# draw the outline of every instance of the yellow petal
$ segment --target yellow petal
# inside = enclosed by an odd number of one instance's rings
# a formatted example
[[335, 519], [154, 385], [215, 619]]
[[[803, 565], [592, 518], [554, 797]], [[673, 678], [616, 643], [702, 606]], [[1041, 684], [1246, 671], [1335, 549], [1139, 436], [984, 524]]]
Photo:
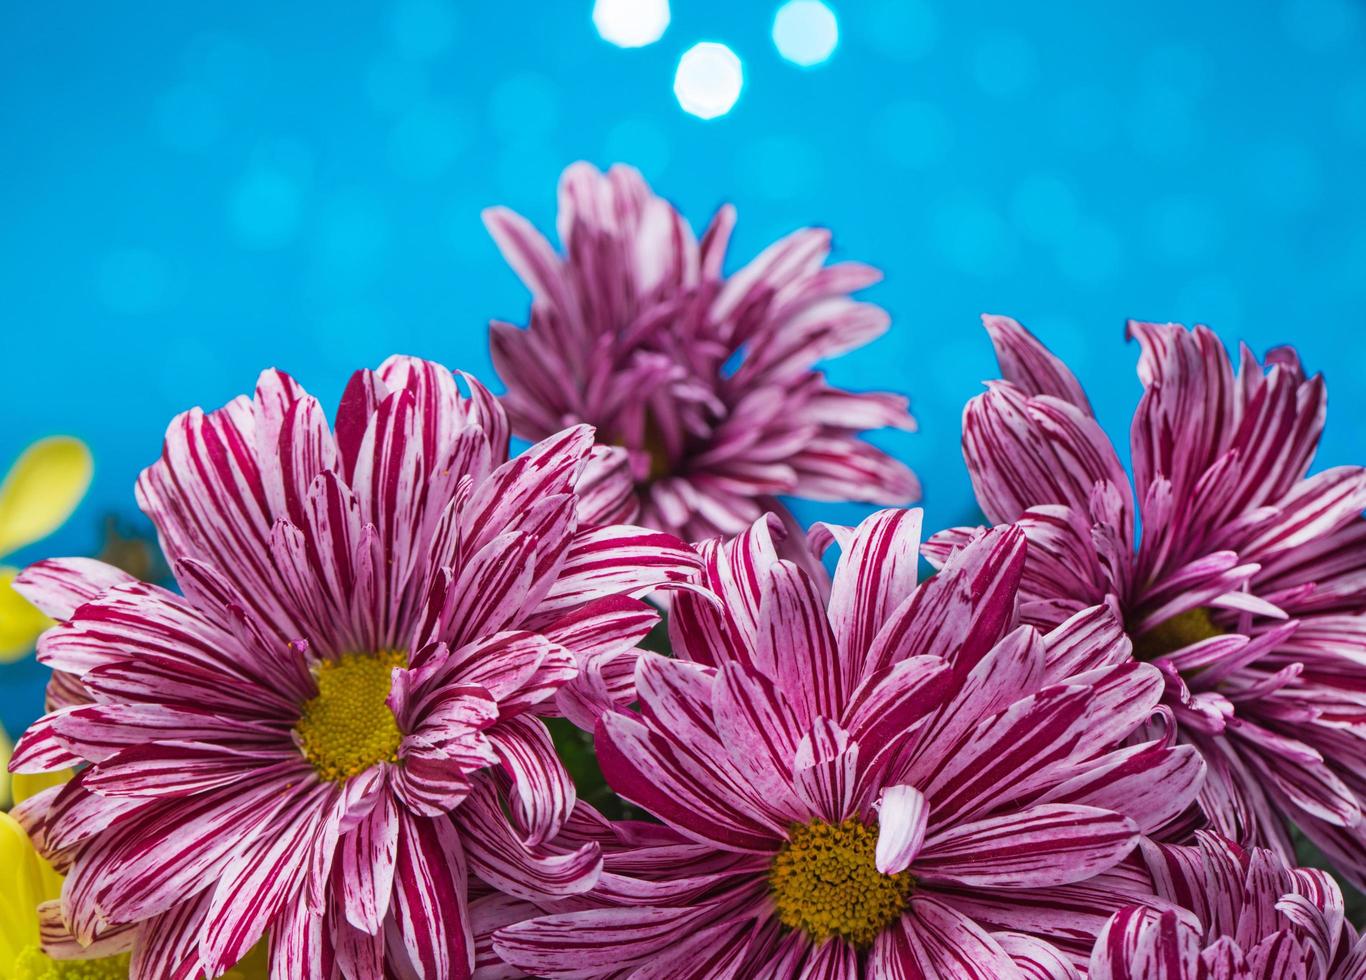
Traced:
[[18, 459], [0, 486], [0, 554], [6, 554], [46, 536], [55, 530], [67, 519], [83, 497], [90, 483], [93, 467], [90, 453], [84, 443], [71, 437], [59, 436], [36, 441]]
[[[11, 778], [13, 801], [16, 806], [44, 790], [70, 781], [76, 773], [72, 768], [48, 773], [25, 774], [23, 773], [13, 774]], [[34, 852], [38, 871], [39, 890], [44, 900], [59, 899], [63, 878], [51, 866], [48, 861]]]
[[13, 589], [12, 582], [18, 570], [4, 566], [0, 571], [0, 663], [17, 660], [33, 650], [36, 640], [41, 632], [52, 625], [52, 621], [33, 606]]
[[25, 831], [8, 814], [0, 813], [0, 976], [11, 976], [15, 959], [22, 950], [39, 942], [37, 906], [44, 899], [42, 878], [38, 866], [39, 859]]
[[13, 745], [4, 729], [0, 726], [0, 810], [8, 809], [11, 804], [11, 790], [10, 786], [11, 778], [8, 771], [8, 764], [12, 754]]
[[19, 773], [12, 775], [12, 790], [14, 805], [19, 804], [48, 788], [68, 782], [74, 776], [74, 769], [65, 769], [53, 772], [29, 774]]

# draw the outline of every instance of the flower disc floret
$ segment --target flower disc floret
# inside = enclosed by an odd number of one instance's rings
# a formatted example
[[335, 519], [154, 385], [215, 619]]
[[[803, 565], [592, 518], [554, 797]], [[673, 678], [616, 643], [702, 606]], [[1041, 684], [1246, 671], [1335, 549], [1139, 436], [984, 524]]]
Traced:
[[383, 651], [378, 654], [349, 653], [323, 663], [315, 670], [319, 694], [304, 704], [296, 728], [301, 749], [320, 776], [329, 781], [342, 782], [381, 762], [396, 762], [402, 735], [388, 703], [393, 669], [405, 666], [406, 658], [402, 651]]
[[879, 827], [851, 818], [834, 825], [819, 820], [793, 826], [788, 841], [774, 860], [770, 880], [780, 921], [791, 929], [802, 930], [817, 944], [838, 935], [861, 949], [869, 946], [877, 935], [904, 912], [915, 881], [908, 872], [891, 875], [879, 873], [874, 862]]
[[16, 980], [127, 980], [130, 958], [128, 954], [84, 960], [54, 960], [35, 947], [29, 947], [22, 951], [15, 962], [13, 975]]

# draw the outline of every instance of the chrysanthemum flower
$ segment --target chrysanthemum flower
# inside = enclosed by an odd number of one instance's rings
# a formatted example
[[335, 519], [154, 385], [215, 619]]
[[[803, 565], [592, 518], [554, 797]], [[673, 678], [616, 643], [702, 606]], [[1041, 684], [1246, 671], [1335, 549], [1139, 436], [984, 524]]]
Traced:
[[1128, 741], [1162, 718], [1159, 671], [1132, 660], [1119, 623], [1105, 605], [1085, 610], [1049, 635], [1013, 622], [1025, 540], [1013, 527], [986, 532], [955, 557], [940, 575], [916, 587], [920, 513], [882, 510], [855, 529], [822, 528], [843, 545], [827, 609], [812, 579], [777, 554], [764, 521], [732, 541], [704, 545], [707, 579], [723, 605], [684, 595], [673, 603], [670, 625], [676, 659], [642, 658], [636, 675], [641, 711], [605, 713], [596, 732], [599, 760], [612, 787], [673, 830], [673, 845], [638, 849], [635, 867], [643, 882], [601, 895], [602, 907], [545, 916], [505, 928], [494, 939], [499, 954], [529, 973], [549, 977], [650, 976], [660, 963], [686, 963], [696, 977], [918, 977], [1008, 980], [1084, 960], [1107, 915], [1145, 893], [1122, 862], [1141, 834], [1189, 807], [1203, 767], [1196, 752], [1158, 737]]
[[849, 295], [881, 278], [876, 270], [857, 263], [824, 264], [830, 250], [830, 233], [808, 227], [778, 241], [738, 272], [726, 277], [722, 268], [736, 213], [730, 205], [720, 209], [699, 242], [677, 210], [653, 193], [635, 169], [617, 165], [604, 174], [585, 162], [568, 167], [561, 180], [558, 225], [563, 257], [523, 218], [501, 207], [485, 212], [485, 222], [510, 264], [533, 293], [528, 329], [496, 321], [491, 328], [492, 361], [508, 389], [504, 400], [516, 434], [534, 441], [575, 422], [595, 425], [599, 440], [625, 449], [640, 522], [694, 540], [740, 532], [766, 511], [787, 515], [775, 495], [902, 505], [919, 497], [918, 482], [907, 468], [858, 437], [861, 430], [915, 427], [902, 397], [882, 393], [860, 394], [831, 387], [814, 365], [819, 361], [867, 343], [887, 329], [886, 311]]
[[[464, 397], [451, 373], [431, 363], [397, 358], [351, 379], [331, 429], [318, 403], [279, 371], [263, 374], [254, 399], [240, 398], [212, 414], [192, 410], [171, 423], [162, 457], [139, 480], [139, 502], [156, 524], [184, 596], [135, 581], [85, 560], [43, 562], [20, 576], [27, 596], [62, 621], [39, 642], [43, 661], [77, 678], [94, 703], [73, 703], [45, 715], [19, 742], [11, 765], [20, 772], [83, 765], [73, 782], [27, 812], [26, 827], [66, 877], [60, 909], [76, 940], [86, 945], [117, 929], [136, 929], [131, 975], [139, 979], [220, 974], [269, 932], [274, 976], [466, 978], [474, 963], [465, 882], [481, 863], [463, 845], [484, 835], [512, 839], [532, 863], [570, 814], [576, 796], [538, 716], [564, 697], [588, 712], [583, 695], [566, 696], [582, 663], [616, 656], [650, 628], [654, 614], [632, 597], [694, 575], [699, 559], [676, 538], [631, 526], [597, 525], [574, 488], [594, 445], [588, 427], [568, 429], [507, 461], [507, 428], [498, 403], [471, 378]], [[555, 886], [568, 893], [592, 886], [597, 856], [586, 847], [562, 865]], [[470, 817], [464, 801], [488, 782], [505, 808]]]
[[1218, 836], [1201, 833], [1196, 846], [1143, 845], [1143, 853], [1158, 895], [1172, 904], [1164, 909], [1141, 906], [1125, 907], [1110, 920], [1098, 940], [1089, 965], [1089, 980], [1362, 980], [1366, 975], [1366, 937], [1359, 937], [1344, 918], [1343, 897], [1336, 883], [1324, 871], [1289, 867], [1269, 849], [1245, 850]]
[[[1199, 747], [1210, 769], [1200, 800], [1215, 832], [1242, 843], [1269, 846], [1294, 861], [1285, 822], [1296, 824], [1355, 881], [1366, 882], [1366, 727], [1366, 569], [1366, 469], [1344, 465], [1306, 477], [1326, 416], [1323, 378], [1306, 378], [1294, 351], [1279, 348], [1261, 364], [1243, 347], [1236, 375], [1220, 340], [1207, 328], [1133, 323], [1129, 330], [1142, 346], [1138, 370], [1145, 389], [1132, 425], [1132, 484], [1072, 373], [1017, 323], [1001, 317], [986, 317], [1005, 378], [968, 404], [964, 421], [964, 451], [980, 504], [990, 521], [1019, 521], [1031, 541], [1023, 591], [1025, 618], [1046, 628], [1110, 594], [1118, 599], [1138, 657], [1161, 668], [1182, 737]], [[926, 552], [937, 561], [969, 532], [961, 529], [936, 538]]]

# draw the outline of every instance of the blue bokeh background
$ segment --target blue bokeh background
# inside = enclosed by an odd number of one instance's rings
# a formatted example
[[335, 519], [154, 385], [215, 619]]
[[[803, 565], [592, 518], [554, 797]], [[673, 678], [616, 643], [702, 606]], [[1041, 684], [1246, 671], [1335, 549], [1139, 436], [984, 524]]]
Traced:
[[[504, 202], [550, 229], [557, 173], [574, 159], [632, 162], [699, 227], [725, 199], [739, 206], [734, 264], [803, 223], [833, 227], [839, 255], [880, 265], [888, 278], [868, 294], [893, 312], [893, 331], [873, 345], [829, 366], [838, 383], [908, 392], [923, 431], [878, 439], [922, 474], [931, 526], [964, 520], [973, 509], [957, 443], [960, 408], [994, 370], [978, 313], [1009, 312], [1033, 327], [1078, 370], [1110, 431], [1123, 439], [1137, 390], [1123, 319], [1203, 320], [1258, 349], [1290, 341], [1330, 380], [1331, 414], [1319, 465], [1361, 460], [1366, 399], [1366, 181], [1366, 8], [1354, 0], [1112, 4], [949, 3], [944, 0], [829, 0], [840, 19], [841, 41], [828, 63], [804, 70], [782, 60], [768, 35], [777, 3], [675, 0], [670, 29], [652, 46], [623, 51], [597, 37], [587, 1], [171, 4], [133, 1], [122, 4], [8, 4], [0, 30], [0, 329], [7, 372], [0, 458], [40, 436], [63, 431], [88, 439], [98, 462], [93, 492], [67, 528], [17, 558], [96, 551], [102, 514], [135, 515], [131, 487], [174, 412], [249, 391], [263, 366], [283, 366], [331, 404], [351, 370], [402, 350], [488, 375], [484, 325], [491, 316], [522, 319], [528, 298], [486, 237], [477, 215], [485, 205]], [[707, 123], [682, 113], [671, 90], [679, 55], [698, 40], [724, 41], [743, 59], [747, 84], [732, 113]], [[39, 712], [41, 671], [30, 662], [0, 669], [0, 719], [12, 733]], [[853, 508], [803, 507], [803, 518], [853, 519]]]

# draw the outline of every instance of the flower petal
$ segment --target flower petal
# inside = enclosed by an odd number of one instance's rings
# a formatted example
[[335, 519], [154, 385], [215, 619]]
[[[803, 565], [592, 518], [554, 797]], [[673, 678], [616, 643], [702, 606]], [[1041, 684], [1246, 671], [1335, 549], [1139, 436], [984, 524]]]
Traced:
[[1089, 980], [1195, 980], [1200, 974], [1200, 925], [1193, 915], [1183, 910], [1160, 911], [1131, 905], [1110, 918], [1098, 937], [1089, 964]]
[[1081, 881], [1120, 862], [1138, 843], [1137, 827], [1128, 818], [1101, 808], [1059, 804], [1039, 804], [1013, 813], [950, 826], [927, 838], [915, 863], [917, 875], [971, 887], [1043, 887]]
[[918, 790], [911, 786], [899, 785], [884, 788], [877, 804], [879, 831], [875, 856], [876, 869], [882, 874], [895, 875], [905, 870], [915, 860], [923, 845], [928, 824], [929, 804]]
[[37, 441], [28, 447], [10, 469], [0, 487], [0, 555], [4, 555], [47, 536], [67, 520], [87, 491], [93, 471], [91, 455], [84, 443], [72, 437], [56, 436]]

